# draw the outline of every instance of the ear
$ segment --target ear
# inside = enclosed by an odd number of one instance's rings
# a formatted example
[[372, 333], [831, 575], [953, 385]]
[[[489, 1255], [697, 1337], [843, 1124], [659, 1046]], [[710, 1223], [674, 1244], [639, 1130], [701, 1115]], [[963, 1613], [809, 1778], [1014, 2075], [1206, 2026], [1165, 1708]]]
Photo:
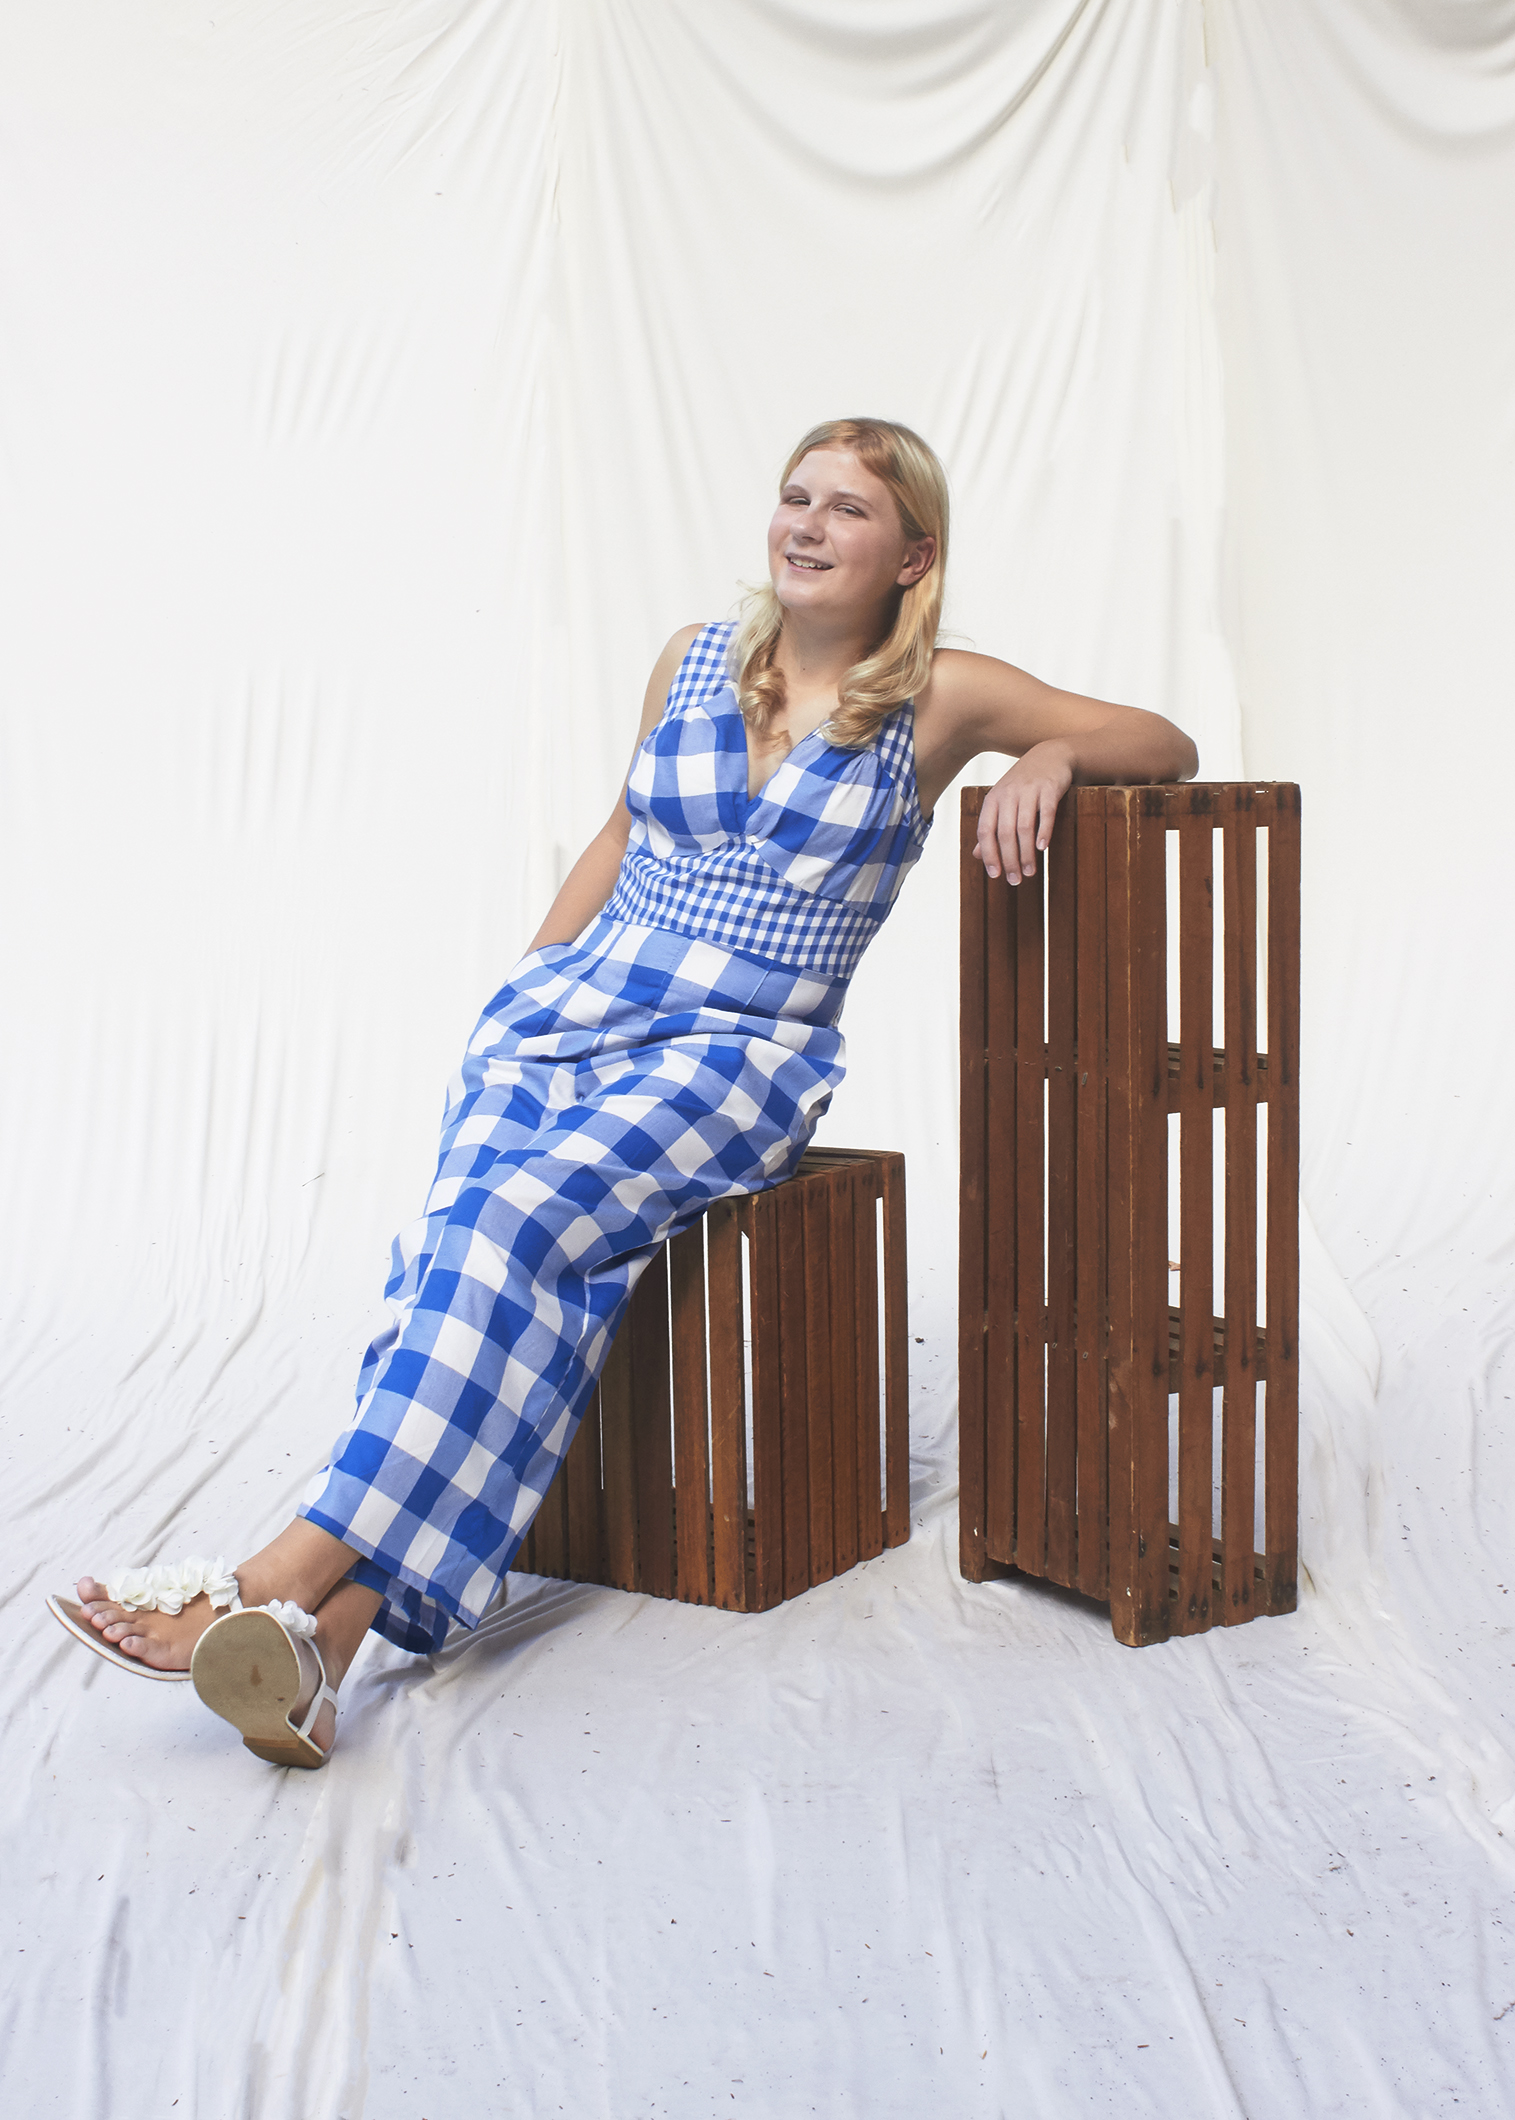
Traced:
[[936, 551], [936, 540], [928, 536], [907, 545], [904, 562], [896, 578], [896, 586], [906, 589], [925, 576], [934, 562]]

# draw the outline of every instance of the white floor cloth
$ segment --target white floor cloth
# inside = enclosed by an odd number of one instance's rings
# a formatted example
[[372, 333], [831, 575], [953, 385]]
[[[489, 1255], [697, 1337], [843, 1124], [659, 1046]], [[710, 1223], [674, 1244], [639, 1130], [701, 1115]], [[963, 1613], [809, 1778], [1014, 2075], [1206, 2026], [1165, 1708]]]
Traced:
[[[5, 1426], [0, 2060], [7, 2111], [107, 2120], [445, 2120], [448, 2115], [964, 2115], [1430, 2116], [1515, 2113], [1512, 1197], [1509, 611], [1515, 544], [1515, 8], [1496, 0], [555, 0], [54, 0], [0, 9], [3, 288], [0, 1275]], [[1133, 1653], [1080, 1601], [957, 1578], [953, 1432], [955, 797], [848, 1010], [853, 1069], [828, 1133], [910, 1155], [915, 1529], [910, 1545], [770, 1616], [748, 1619], [522, 1579], [481, 1634], [424, 1663], [372, 1644], [346, 1689], [339, 1757], [318, 1777], [262, 1767], [185, 1697], [95, 1664], [46, 1621], [40, 1597], [87, 1566], [249, 1546], [276, 1526], [343, 1416], [387, 1252], [426, 1184], [442, 1086], [469, 1025], [615, 793], [649, 663], [676, 625], [722, 614], [759, 567], [775, 468], [804, 425], [852, 409], [908, 418], [939, 446], [956, 489], [952, 634], [1067, 684], [1169, 710], [1199, 737], [1205, 775], [1297, 777], [1306, 789], [1304, 1585], [1298, 1616]]]

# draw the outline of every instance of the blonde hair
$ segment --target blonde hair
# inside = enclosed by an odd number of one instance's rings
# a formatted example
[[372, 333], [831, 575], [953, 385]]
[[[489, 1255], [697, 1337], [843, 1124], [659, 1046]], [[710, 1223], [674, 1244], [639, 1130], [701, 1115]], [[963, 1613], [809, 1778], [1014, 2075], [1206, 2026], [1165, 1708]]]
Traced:
[[[917, 581], [899, 592], [890, 629], [862, 661], [848, 669], [838, 686], [838, 710], [827, 725], [828, 740], [841, 747], [861, 749], [873, 741], [886, 717], [922, 689], [929, 677], [942, 611], [949, 522], [949, 498], [944, 470], [932, 449], [909, 428], [880, 419], [856, 418], [823, 422], [806, 433], [787, 459], [780, 483], [782, 489], [806, 454], [825, 447], [850, 451], [887, 487], [897, 507], [904, 536], [911, 543], [930, 535], [937, 545], [931, 565]], [[784, 611], [771, 584], [750, 591], [732, 651], [738, 701], [744, 717], [761, 733], [785, 699], [784, 677], [773, 661], [783, 625]]]

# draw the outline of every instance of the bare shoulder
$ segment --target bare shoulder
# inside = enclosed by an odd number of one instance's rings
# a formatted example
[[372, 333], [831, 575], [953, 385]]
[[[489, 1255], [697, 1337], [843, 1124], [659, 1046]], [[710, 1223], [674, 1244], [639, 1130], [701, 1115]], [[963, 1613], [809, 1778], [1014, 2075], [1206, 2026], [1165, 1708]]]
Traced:
[[662, 715], [670, 688], [681, 664], [704, 627], [703, 623], [694, 623], [679, 629], [669, 639], [654, 665], [645, 693], [638, 742], [644, 739]]
[[705, 630], [706, 622], [695, 622], [679, 629], [671, 636], [662, 653], [660, 662], [673, 658], [676, 662], [682, 660], [700, 633]]
[[934, 651], [930, 679], [917, 704], [947, 720], [972, 715], [1017, 697], [1024, 689], [1037, 683], [1027, 673], [995, 657], [971, 651], [945, 648]]
[[929, 761], [933, 776], [940, 771], [944, 785], [972, 756], [987, 749], [1021, 750], [1032, 720], [1035, 696], [1042, 689], [1035, 678], [998, 658], [966, 650], [943, 648], [934, 653], [930, 681], [916, 696], [917, 750]]

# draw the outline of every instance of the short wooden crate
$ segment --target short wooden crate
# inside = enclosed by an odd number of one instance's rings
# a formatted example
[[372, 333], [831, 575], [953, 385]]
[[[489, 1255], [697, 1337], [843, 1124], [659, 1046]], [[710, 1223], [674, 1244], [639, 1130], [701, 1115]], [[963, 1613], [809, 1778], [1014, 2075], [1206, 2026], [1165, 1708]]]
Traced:
[[[1134, 1645], [1295, 1609], [1297, 1577], [1299, 789], [1290, 783], [1071, 790], [1036, 878], [1013, 889], [988, 879], [973, 853], [984, 789], [965, 790], [962, 807], [960, 1334], [961, 1566], [969, 1580], [1013, 1569], [1109, 1600], [1116, 1636]], [[1216, 1274], [1215, 1111], [1223, 1111], [1220, 1275]], [[1177, 1213], [1170, 1224], [1170, 1118], [1177, 1116]], [[1266, 972], [1266, 1051], [1258, 1051], [1258, 962]], [[1176, 838], [1175, 888], [1169, 909], [1169, 837]], [[1264, 1536], [1256, 1551], [1259, 1458]], [[1217, 1000], [1225, 1043], [1214, 1044]]]
[[673, 1237], [644, 1270], [590, 1406], [515, 1563], [516, 1569], [744, 1611], [765, 1610], [904, 1541], [908, 1535], [908, 1412], [904, 1158], [892, 1153], [813, 1148], [792, 1179], [768, 1191], [716, 1204], [692, 1228]]

